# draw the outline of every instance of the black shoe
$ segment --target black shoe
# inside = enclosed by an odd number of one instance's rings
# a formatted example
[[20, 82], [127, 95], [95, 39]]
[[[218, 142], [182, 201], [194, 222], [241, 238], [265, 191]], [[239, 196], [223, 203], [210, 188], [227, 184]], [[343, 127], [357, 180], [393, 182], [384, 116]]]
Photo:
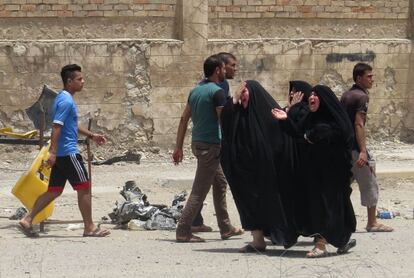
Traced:
[[337, 249], [337, 254], [343, 254], [347, 253], [350, 249], [356, 246], [356, 240], [354, 239], [350, 239], [350, 241], [348, 243], [341, 247]]

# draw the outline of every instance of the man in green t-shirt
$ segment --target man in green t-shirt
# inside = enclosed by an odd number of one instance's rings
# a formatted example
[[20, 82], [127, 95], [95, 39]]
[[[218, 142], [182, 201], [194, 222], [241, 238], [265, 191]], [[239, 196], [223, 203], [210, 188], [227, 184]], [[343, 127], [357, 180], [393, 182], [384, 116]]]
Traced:
[[175, 164], [179, 164], [182, 160], [183, 156], [183, 144], [188, 124], [190, 117], [193, 123], [191, 148], [193, 153], [197, 159], [197, 168], [191, 192], [183, 211], [177, 227], [176, 238], [177, 242], [205, 242], [203, 239], [192, 234], [191, 229], [191, 225], [196, 215], [200, 209], [210, 189], [213, 184], [213, 197], [216, 216], [222, 239], [227, 239], [233, 236], [242, 234], [243, 230], [236, 228], [231, 225], [227, 210], [226, 197], [227, 182], [225, 178], [220, 164], [221, 132], [219, 121], [221, 111], [226, 101], [224, 91], [216, 84], [225, 80], [225, 67], [223, 61], [216, 55], [212, 55], [205, 60], [204, 65], [204, 73], [207, 79], [206, 81], [196, 86], [190, 93], [187, 104], [181, 117], [177, 133], [176, 147], [173, 154], [173, 159]]

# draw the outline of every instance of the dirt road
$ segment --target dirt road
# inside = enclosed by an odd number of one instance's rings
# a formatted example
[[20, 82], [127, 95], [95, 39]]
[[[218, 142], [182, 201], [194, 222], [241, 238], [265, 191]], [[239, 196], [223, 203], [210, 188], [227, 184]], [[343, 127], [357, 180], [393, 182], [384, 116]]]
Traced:
[[[336, 256], [334, 247], [330, 246], [331, 257], [319, 259], [304, 259], [306, 252], [312, 248], [311, 238], [301, 238], [298, 244], [287, 251], [279, 246], [269, 245], [266, 254], [239, 254], [237, 249], [249, 242], [251, 236], [247, 233], [237, 238], [225, 241], [221, 240], [215, 220], [212, 198], [209, 193], [203, 215], [207, 224], [213, 226], [215, 232], [200, 235], [207, 239], [207, 243], [191, 244], [174, 243], [175, 233], [167, 231], [142, 231], [114, 230], [112, 225], [105, 223], [104, 228], [111, 229], [112, 235], [107, 238], [82, 238], [82, 230], [68, 230], [68, 225], [47, 225], [47, 233], [36, 239], [25, 238], [16, 228], [16, 222], [6, 219], [20, 204], [10, 193], [11, 188], [31, 160], [17, 163], [10, 159], [0, 163], [0, 278], [9, 277], [408, 277], [414, 277], [414, 234], [413, 230], [414, 184], [414, 146], [389, 144], [377, 145], [374, 151], [378, 159], [379, 180], [381, 189], [379, 207], [385, 207], [402, 213], [402, 217], [381, 221], [396, 228], [394, 233], [366, 233], [364, 229], [366, 222], [366, 214], [364, 208], [360, 206], [358, 190], [354, 183], [353, 201], [358, 221], [357, 231], [353, 236], [357, 241], [357, 245], [348, 255]], [[112, 211], [116, 200], [122, 201], [119, 191], [127, 180], [135, 180], [152, 203], [163, 203], [169, 205], [174, 195], [184, 189], [190, 190], [195, 164], [193, 160], [186, 160], [181, 166], [174, 166], [164, 158], [144, 158], [140, 165], [123, 163], [110, 166], [93, 166], [93, 209], [94, 219], [98, 220]], [[81, 219], [76, 203], [76, 195], [68, 185], [63, 195], [56, 203], [53, 219], [66, 220]], [[236, 209], [229, 191], [228, 204], [233, 224], [240, 225]]]

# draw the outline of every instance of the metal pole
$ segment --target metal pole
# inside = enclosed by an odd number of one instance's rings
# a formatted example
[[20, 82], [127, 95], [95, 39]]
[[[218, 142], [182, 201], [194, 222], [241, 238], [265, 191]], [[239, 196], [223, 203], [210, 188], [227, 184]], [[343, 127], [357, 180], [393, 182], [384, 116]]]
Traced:
[[[87, 149], [87, 160], [88, 164], [89, 180], [90, 184], [89, 188], [89, 192], [91, 200], [92, 203], [92, 179], [91, 164], [92, 160], [90, 146], [90, 138], [88, 137], [86, 141]], [[88, 124], [88, 130], [90, 131], [91, 129], [92, 119], [89, 119]]]

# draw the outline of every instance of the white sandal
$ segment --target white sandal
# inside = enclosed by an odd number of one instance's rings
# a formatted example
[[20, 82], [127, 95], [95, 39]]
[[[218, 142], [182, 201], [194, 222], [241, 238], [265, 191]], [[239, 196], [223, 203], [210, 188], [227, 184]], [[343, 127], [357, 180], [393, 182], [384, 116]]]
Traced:
[[317, 247], [314, 247], [311, 251], [306, 254], [306, 258], [317, 258], [326, 257], [328, 254], [327, 250], [324, 250]]

